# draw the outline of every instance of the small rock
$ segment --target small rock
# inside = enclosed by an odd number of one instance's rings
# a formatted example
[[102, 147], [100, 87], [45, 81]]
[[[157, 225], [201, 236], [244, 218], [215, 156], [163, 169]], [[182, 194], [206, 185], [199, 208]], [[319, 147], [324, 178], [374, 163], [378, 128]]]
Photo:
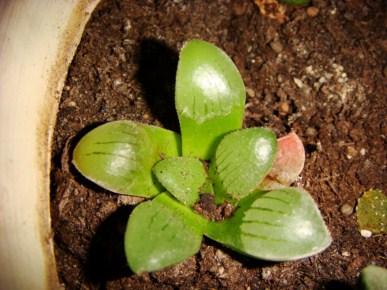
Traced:
[[252, 98], [255, 97], [255, 91], [252, 89], [248, 87], [246, 87], [246, 92], [248, 96]]
[[274, 40], [277, 40], [278, 38], [278, 34], [274, 26], [271, 26], [267, 29], [266, 34], [266, 42], [268, 43]]
[[319, 140], [316, 144], [316, 148], [318, 152], [322, 152], [323, 150], [322, 145], [320, 141]]
[[123, 28], [125, 32], [126, 32], [130, 31], [131, 27], [131, 21], [128, 19], [125, 21], [124, 28]]
[[314, 17], [318, 15], [319, 11], [320, 10], [316, 7], [313, 6], [309, 7], [308, 7], [306, 11], [307, 15], [310, 17]]
[[366, 152], [365, 148], [361, 148], [360, 151], [360, 155], [364, 156], [366, 153]]
[[300, 79], [296, 78], [293, 78], [294, 81], [297, 86], [297, 87], [302, 88], [303, 88], [303, 83]]
[[263, 268], [262, 271], [261, 276], [263, 280], [267, 280], [271, 277], [272, 273], [271, 269], [269, 268]]
[[284, 113], [288, 113], [290, 108], [289, 104], [286, 102], [282, 102], [280, 106], [282, 112]]
[[345, 205], [342, 205], [340, 209], [341, 213], [347, 216], [351, 215], [353, 212], [353, 207], [348, 204], [343, 204]]
[[113, 88], [115, 89], [117, 88], [123, 84], [123, 80], [120, 78], [118, 78], [114, 80], [113, 84]]
[[308, 127], [305, 132], [305, 135], [309, 137], [313, 137], [317, 134], [317, 130], [316, 129], [312, 127]]
[[347, 251], [343, 251], [342, 254], [342, 256], [347, 257], [351, 256], [349, 255], [351, 254]]
[[370, 238], [372, 236], [372, 232], [368, 230], [361, 230], [360, 232], [362, 236], [366, 238]]
[[348, 159], [351, 159], [352, 157], [356, 157], [358, 153], [356, 149], [352, 146], [348, 146], [346, 149], [347, 153], [346, 151], [347, 155], [346, 155]]
[[274, 52], [275, 51], [277, 54], [280, 53], [283, 49], [283, 44], [282, 46], [281, 42], [277, 41], [272, 41], [271, 43], [270, 41], [270, 46]]

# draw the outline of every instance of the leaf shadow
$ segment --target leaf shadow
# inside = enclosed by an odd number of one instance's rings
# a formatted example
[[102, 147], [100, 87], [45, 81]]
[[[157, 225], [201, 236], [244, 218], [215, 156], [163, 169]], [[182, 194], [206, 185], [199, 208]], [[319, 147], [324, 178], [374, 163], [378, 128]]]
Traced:
[[113, 213], [105, 220], [100, 224], [90, 244], [89, 253], [85, 268], [86, 269], [86, 273], [94, 287], [100, 288], [104, 288], [106, 282], [128, 276], [133, 274], [128, 265], [125, 254], [124, 245], [124, 236], [128, 219], [135, 206], [121, 206], [118, 210]]
[[243, 254], [237, 252], [205, 236], [204, 237], [203, 242], [207, 245], [208, 245], [220, 250], [228, 255], [231, 259], [243, 264], [243, 266], [249, 269], [261, 268], [273, 266], [279, 263], [279, 262], [270, 261], [253, 258]]
[[179, 124], [177, 114], [175, 108], [175, 100], [174, 96], [176, 75], [178, 62], [178, 53], [167, 45], [155, 39], [143, 39], [138, 46], [136, 54], [138, 66], [138, 70], [136, 74], [136, 78], [142, 88], [145, 99], [153, 115], [162, 123], [165, 128], [176, 132], [180, 132]]

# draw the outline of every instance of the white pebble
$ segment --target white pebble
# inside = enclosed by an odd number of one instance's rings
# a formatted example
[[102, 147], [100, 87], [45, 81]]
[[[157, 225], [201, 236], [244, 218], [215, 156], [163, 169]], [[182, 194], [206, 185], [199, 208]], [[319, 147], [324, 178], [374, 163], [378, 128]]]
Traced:
[[304, 87], [303, 86], [303, 83], [300, 79], [296, 78], [293, 78], [294, 81], [296, 85], [300, 88]]
[[271, 43], [270, 41], [270, 46], [274, 52], [275, 51], [278, 55], [283, 49], [283, 44], [282, 46], [281, 42], [277, 41], [272, 41]]
[[351, 254], [347, 251], [343, 251], [342, 254], [342, 256], [347, 257], [351, 256], [349, 255]]
[[360, 232], [362, 236], [366, 238], [370, 238], [372, 236], [372, 232], [368, 230], [361, 230]]
[[249, 97], [254, 97], [255, 95], [255, 91], [251, 88], [247, 87], [246, 89], [246, 93], [247, 93]]

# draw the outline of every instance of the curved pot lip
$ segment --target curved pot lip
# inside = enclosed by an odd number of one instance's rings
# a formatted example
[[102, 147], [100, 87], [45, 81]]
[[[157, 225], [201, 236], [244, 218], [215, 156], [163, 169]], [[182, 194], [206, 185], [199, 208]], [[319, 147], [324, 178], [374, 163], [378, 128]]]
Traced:
[[80, 40], [86, 23], [99, 0], [72, 0], [66, 1], [36, 0], [16, 1], [0, 0], [0, 182], [0, 284], [2, 289], [57, 289], [59, 285], [54, 258], [50, 216], [50, 179], [51, 140], [59, 101], [68, 69]]

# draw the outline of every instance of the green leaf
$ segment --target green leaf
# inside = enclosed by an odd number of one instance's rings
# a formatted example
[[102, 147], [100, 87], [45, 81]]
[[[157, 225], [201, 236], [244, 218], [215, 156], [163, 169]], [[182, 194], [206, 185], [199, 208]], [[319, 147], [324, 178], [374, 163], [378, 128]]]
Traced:
[[187, 157], [175, 157], [171, 158], [168, 158], [158, 162], [153, 168], [154, 173], [162, 185], [175, 197], [184, 204], [192, 207], [199, 199], [199, 191], [206, 181], [206, 174], [204, 166], [198, 159]]
[[247, 195], [259, 185], [270, 170], [273, 163], [276, 157], [277, 149], [277, 142], [274, 133], [268, 130], [261, 128], [253, 128], [237, 131], [229, 134], [225, 136], [217, 148], [215, 160], [216, 170], [223, 188], [215, 190], [219, 192], [226, 192], [234, 198], [239, 199]]
[[176, 82], [175, 101], [181, 129], [182, 137], [183, 155], [195, 157], [205, 160], [212, 158], [216, 148], [222, 137], [227, 133], [241, 128], [242, 124], [244, 107], [246, 95], [243, 81], [237, 69], [229, 57], [221, 50], [209, 43], [198, 40], [193, 40], [186, 43], [181, 52], [177, 71]]
[[374, 234], [387, 234], [387, 197], [384, 193], [379, 190], [370, 190], [365, 192], [362, 197], [358, 199], [358, 204], [356, 208], [357, 216], [357, 220], [361, 231], [362, 230], [367, 230]]
[[153, 175], [152, 170], [153, 165], [163, 157], [179, 156], [181, 143], [179, 135], [171, 131], [156, 127], [127, 121], [115, 121], [100, 126], [91, 131], [82, 138], [76, 146], [73, 153], [73, 163], [80, 172], [86, 177], [102, 187], [114, 192], [146, 197], [150, 197], [155, 195], [162, 191], [162, 187]]
[[130, 268], [137, 274], [159, 270], [182, 261], [198, 252], [201, 244], [203, 229], [207, 221], [184, 206], [179, 203], [166, 193], [162, 193], [153, 200], [141, 203], [133, 211], [129, 219], [125, 235], [125, 251]]
[[220, 222], [209, 222], [205, 232], [205, 235], [235, 250], [248, 255], [262, 259], [274, 261], [294, 260], [310, 256], [319, 252], [328, 247], [331, 242], [330, 234], [327, 229], [315, 203], [308, 193], [300, 189], [294, 188], [286, 188], [269, 192], [259, 191], [253, 193], [240, 201], [239, 206], [231, 218]]
[[361, 272], [356, 289], [361, 290], [381, 290], [386, 289], [387, 281], [387, 269], [381, 267], [375, 266], [366, 266]]

